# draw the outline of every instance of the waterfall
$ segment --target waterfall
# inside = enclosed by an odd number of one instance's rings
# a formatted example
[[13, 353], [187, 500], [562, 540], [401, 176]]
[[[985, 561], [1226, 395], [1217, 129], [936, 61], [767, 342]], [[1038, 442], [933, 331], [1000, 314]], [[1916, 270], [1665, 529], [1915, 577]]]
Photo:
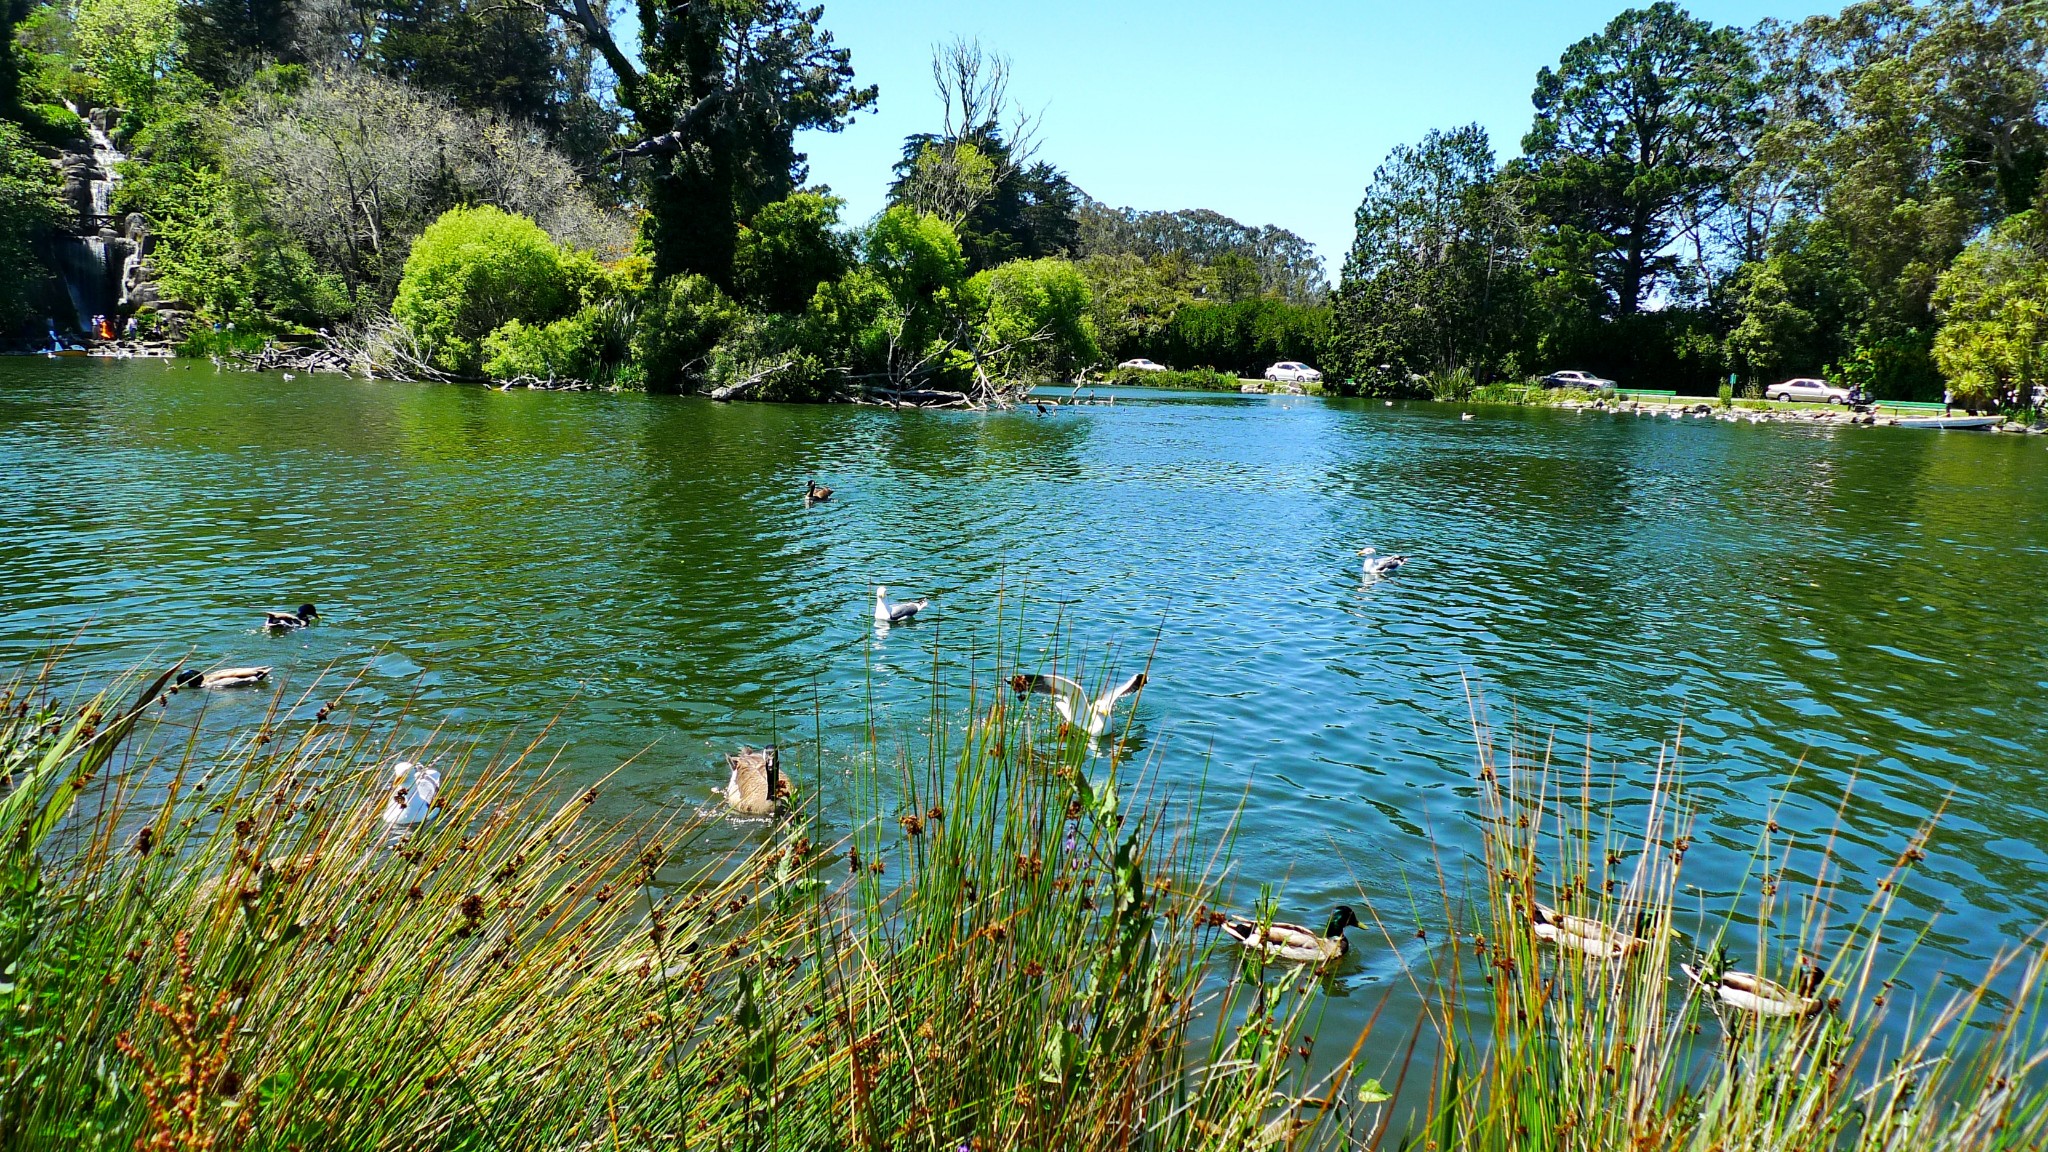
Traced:
[[[113, 190], [120, 177], [115, 167], [127, 157], [116, 149], [102, 126], [103, 115], [87, 120], [90, 154], [68, 153], [60, 163], [66, 176], [66, 197], [81, 216], [77, 233], [59, 240], [58, 272], [62, 276], [81, 331], [90, 333], [93, 315], [114, 315], [123, 306], [136, 257], [134, 245], [114, 239], [110, 218]], [[116, 242], [124, 249], [120, 268], [110, 266], [109, 249]]]

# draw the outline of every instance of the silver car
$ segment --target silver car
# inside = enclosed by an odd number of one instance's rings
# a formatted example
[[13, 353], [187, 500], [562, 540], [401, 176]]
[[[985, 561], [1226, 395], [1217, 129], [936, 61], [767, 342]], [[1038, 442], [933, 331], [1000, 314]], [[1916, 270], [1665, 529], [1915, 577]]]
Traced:
[[1301, 362], [1284, 361], [1276, 363], [1268, 368], [1264, 374], [1266, 380], [1274, 382], [1297, 383], [1317, 383], [1322, 381], [1323, 377], [1319, 371]]
[[1852, 401], [1850, 390], [1816, 378], [1794, 378], [1770, 387], [1766, 392], [1767, 399], [1784, 402], [1796, 401], [1850, 405]]

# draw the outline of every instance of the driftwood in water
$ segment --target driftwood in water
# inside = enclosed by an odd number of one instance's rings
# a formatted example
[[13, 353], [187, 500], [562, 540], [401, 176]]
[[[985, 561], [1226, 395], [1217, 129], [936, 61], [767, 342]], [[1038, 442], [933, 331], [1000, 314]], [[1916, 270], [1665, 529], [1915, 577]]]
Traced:
[[795, 360], [787, 360], [777, 365], [761, 370], [740, 381], [712, 389], [708, 394], [709, 398], [716, 402], [726, 402], [754, 388], [795, 365]]

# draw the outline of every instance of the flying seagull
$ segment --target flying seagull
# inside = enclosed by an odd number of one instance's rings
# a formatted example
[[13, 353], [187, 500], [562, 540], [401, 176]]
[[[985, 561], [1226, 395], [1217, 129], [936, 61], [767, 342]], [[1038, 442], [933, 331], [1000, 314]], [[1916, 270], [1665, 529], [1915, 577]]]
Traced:
[[1054, 710], [1069, 724], [1079, 723], [1090, 737], [1099, 737], [1107, 727], [1112, 711], [1119, 700], [1140, 690], [1147, 682], [1147, 674], [1140, 672], [1091, 701], [1079, 683], [1061, 676], [1044, 674], [1012, 676], [1010, 684], [1020, 697], [1035, 693], [1053, 696]]
[[886, 586], [877, 585], [876, 589], [874, 617], [877, 622], [883, 624], [895, 624], [907, 622], [928, 606], [930, 600], [923, 598], [914, 601], [892, 602], [888, 599]]

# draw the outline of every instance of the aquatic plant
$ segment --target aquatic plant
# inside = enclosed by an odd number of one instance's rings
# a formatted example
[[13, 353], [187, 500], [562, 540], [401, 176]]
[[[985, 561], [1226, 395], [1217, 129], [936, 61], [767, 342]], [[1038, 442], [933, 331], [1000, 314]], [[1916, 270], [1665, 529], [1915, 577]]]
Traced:
[[[1794, 893], [1775, 829], [1755, 855], [1754, 890], [1715, 919], [1681, 922], [1678, 893], [1692, 828], [1676, 773], [1663, 766], [1631, 795], [1476, 732], [1481, 876], [1447, 861], [1429, 909], [1384, 914], [1369, 950], [1426, 937], [1408, 976], [1424, 1007], [1396, 1036], [1322, 1035], [1320, 972], [1241, 956], [1216, 929], [1233, 838], [1194, 798], [1178, 797], [1112, 739], [1101, 753], [1007, 691], [1002, 668], [956, 715], [938, 702], [928, 753], [815, 769], [806, 798], [828, 781], [838, 802], [786, 822], [763, 822], [743, 849], [709, 850], [710, 814], [601, 819], [595, 785], [554, 774], [537, 739], [495, 759], [443, 738], [405, 749], [348, 719], [347, 683], [330, 675], [288, 696], [226, 752], [211, 752], [157, 712], [171, 680], [142, 676], [61, 700], [55, 663], [19, 674], [0, 696], [0, 1142], [11, 1148], [1108, 1148], [1382, 1147], [1493, 1148], [1991, 1148], [2035, 1146], [2044, 1134], [2039, 949], [2002, 955], [1981, 985], [1936, 1005], [1889, 1003], [1887, 911], [1928, 840], [1916, 837], [1866, 907], [1835, 924], [1845, 900], [1825, 873]], [[1757, 941], [1740, 965], [1788, 983], [1801, 954], [1819, 967], [1827, 1010], [1807, 1020], [1749, 1021], [1681, 993], [1667, 978], [1687, 947], [1718, 959], [1738, 911]], [[1536, 901], [1627, 930], [1645, 942], [1620, 964], [1537, 943], [1528, 925]], [[442, 771], [438, 818], [397, 839], [379, 819], [399, 754]]]

